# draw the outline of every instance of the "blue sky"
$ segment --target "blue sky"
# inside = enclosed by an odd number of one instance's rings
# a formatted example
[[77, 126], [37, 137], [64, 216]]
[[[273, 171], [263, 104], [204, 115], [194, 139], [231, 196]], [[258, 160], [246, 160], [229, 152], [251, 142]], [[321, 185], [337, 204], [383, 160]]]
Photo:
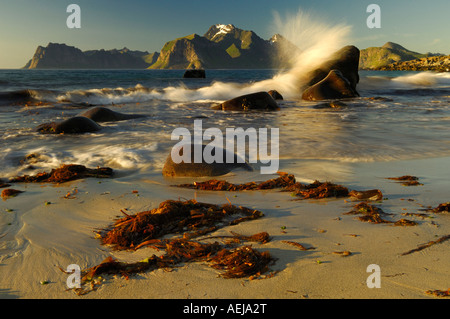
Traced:
[[[294, 13], [301, 9], [314, 15], [331, 25], [343, 23], [352, 27], [351, 43], [362, 49], [371, 46], [380, 46], [389, 40], [398, 43], [411, 50], [422, 52], [438, 52], [450, 54], [450, 20], [448, 16], [450, 9], [450, 0], [389, 0], [373, 0], [369, 1], [357, 0], [282, 0], [278, 1], [266, 0], [126, 0], [0, 0], [0, 68], [20, 68], [31, 58], [38, 45], [46, 46], [49, 42], [64, 43], [86, 50], [91, 49], [107, 49], [127, 47], [135, 50], [160, 51], [164, 43], [175, 38], [194, 33], [203, 35], [213, 23], [232, 24], [242, 29], [255, 31], [261, 37], [268, 39], [279, 30], [273, 29], [274, 11], [282, 17]], [[367, 17], [366, 8], [371, 2], [381, 6], [381, 29], [369, 29], [366, 24]], [[66, 9], [70, 3], [78, 4], [81, 9], [81, 29], [69, 29], [66, 25], [67, 16]]]

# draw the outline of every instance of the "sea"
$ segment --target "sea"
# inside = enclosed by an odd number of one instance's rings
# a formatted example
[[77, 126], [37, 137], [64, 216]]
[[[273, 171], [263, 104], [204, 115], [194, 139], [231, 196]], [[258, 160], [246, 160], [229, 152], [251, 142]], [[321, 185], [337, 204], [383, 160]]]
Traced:
[[[201, 120], [204, 128], [218, 128], [224, 132], [229, 128], [279, 128], [279, 171], [309, 172], [308, 165], [314, 165], [315, 172], [329, 172], [328, 179], [339, 179], [339, 169], [355, 163], [392, 162], [406, 160], [450, 157], [450, 73], [390, 71], [359, 71], [360, 80], [357, 86], [360, 97], [332, 103], [328, 101], [306, 101], [301, 99], [301, 88], [280, 85], [279, 81], [287, 81], [280, 70], [206, 70], [206, 79], [183, 79], [184, 70], [0, 70], [0, 179], [21, 175], [31, 175], [67, 164], [81, 164], [89, 167], [108, 166], [123, 176], [159, 176], [171, 149], [178, 141], [171, 138], [175, 128], [186, 128], [193, 133], [194, 120]], [[43, 123], [66, 120], [94, 106], [104, 106], [120, 113], [145, 115], [145, 117], [115, 122], [100, 123], [102, 129], [95, 133], [54, 135], [37, 133], [36, 127]], [[278, 101], [279, 111], [225, 111], [212, 109], [219, 103], [243, 94], [276, 89], [284, 97]]]

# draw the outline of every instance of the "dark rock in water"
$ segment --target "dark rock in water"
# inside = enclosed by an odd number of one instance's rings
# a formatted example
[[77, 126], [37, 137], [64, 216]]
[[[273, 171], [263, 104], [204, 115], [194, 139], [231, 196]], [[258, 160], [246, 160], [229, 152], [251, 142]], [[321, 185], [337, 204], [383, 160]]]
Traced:
[[[171, 153], [167, 158], [161, 174], [165, 176], [174, 177], [190, 177], [213, 176], [218, 176], [226, 174], [233, 170], [233, 169], [242, 168], [249, 171], [253, 171], [251, 167], [247, 162], [242, 163], [238, 163], [238, 155], [233, 154], [234, 163], [226, 163], [226, 155], [228, 151], [216, 148], [215, 151], [222, 152], [223, 163], [206, 163], [202, 157], [202, 163], [194, 163], [194, 145], [191, 144], [191, 159], [190, 163], [181, 162], [177, 164], [172, 159]], [[180, 145], [176, 148], [179, 152], [180, 156], [182, 156], [183, 152]], [[202, 145], [202, 155], [204, 149], [206, 145]]]
[[190, 70], [186, 70], [183, 76], [183, 78], [206, 78], [206, 75], [205, 70], [201, 69], [188, 69]]
[[283, 96], [277, 91], [275, 90], [271, 90], [267, 92], [271, 95], [274, 100], [283, 100]]
[[342, 74], [348, 81], [353, 90], [356, 90], [356, 86], [359, 81], [358, 67], [359, 67], [360, 50], [354, 46], [346, 46], [341, 49], [333, 54], [330, 59], [325, 62], [317, 69], [313, 71], [309, 74], [310, 81], [308, 82], [307, 86], [311, 86], [321, 81], [328, 75], [331, 70], [339, 70]]
[[237, 110], [235, 111], [244, 110], [278, 110], [279, 108], [276, 102], [269, 93], [265, 92], [259, 92], [240, 96], [224, 102], [214, 107], [214, 109], [225, 110]]
[[320, 100], [333, 99], [348, 98], [357, 97], [360, 95], [353, 88], [349, 82], [342, 74], [339, 70], [333, 70], [329, 72], [328, 76], [321, 81], [309, 87], [303, 92], [302, 97], [305, 100]]
[[37, 127], [36, 130], [41, 133], [46, 134], [80, 134], [90, 132], [94, 132], [100, 130], [102, 127], [92, 120], [86, 117], [80, 116], [76, 116], [60, 122], [54, 122], [42, 124]]
[[334, 108], [338, 109], [349, 106], [341, 101], [337, 100], [336, 101], [332, 101], [324, 103], [319, 104], [315, 106], [314, 107], [314, 108], [319, 109], [323, 109]]
[[30, 102], [34, 102], [37, 101], [33, 98], [30, 90], [18, 90], [20, 91], [4, 92], [0, 92], [0, 105], [7, 105], [16, 104], [20, 105], [25, 104]]
[[124, 120], [144, 117], [144, 115], [132, 114], [125, 114], [113, 111], [113, 110], [103, 107], [94, 107], [78, 115], [79, 116], [87, 117], [88, 118], [96, 122], [102, 122], [119, 121]]

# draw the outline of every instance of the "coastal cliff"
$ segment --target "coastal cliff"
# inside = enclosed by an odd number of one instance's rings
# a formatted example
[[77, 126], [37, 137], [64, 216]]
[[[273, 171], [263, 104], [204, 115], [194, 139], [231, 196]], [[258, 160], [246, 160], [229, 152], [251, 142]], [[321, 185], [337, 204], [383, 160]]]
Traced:
[[156, 61], [158, 54], [139, 51], [132, 51], [126, 48], [119, 50], [115, 49], [111, 50], [97, 50], [81, 51], [80, 49], [64, 44], [50, 43], [45, 47], [39, 45], [32, 58], [24, 67], [26, 69], [144, 69]]

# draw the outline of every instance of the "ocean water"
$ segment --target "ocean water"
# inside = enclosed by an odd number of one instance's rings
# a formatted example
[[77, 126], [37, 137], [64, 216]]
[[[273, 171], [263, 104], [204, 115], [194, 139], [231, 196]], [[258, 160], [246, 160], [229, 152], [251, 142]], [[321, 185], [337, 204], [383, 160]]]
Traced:
[[[160, 175], [166, 158], [177, 141], [170, 140], [173, 129], [184, 127], [193, 132], [194, 119], [202, 119], [203, 128], [215, 127], [225, 132], [225, 128], [279, 128], [279, 142], [280, 170], [297, 170], [306, 162], [315, 164], [317, 171], [337, 170], [350, 163], [383, 162], [402, 160], [450, 157], [450, 73], [360, 71], [360, 81], [357, 87], [361, 97], [342, 101], [340, 108], [332, 108], [324, 101], [302, 101], [300, 88], [296, 88], [276, 70], [206, 70], [206, 79], [182, 79], [184, 70], [0, 70], [0, 178], [47, 171], [62, 164], [77, 163], [90, 167], [110, 166], [122, 175]], [[45, 135], [37, 133], [35, 129], [39, 124], [67, 119], [94, 106], [104, 106], [123, 113], [147, 115], [146, 117], [116, 122], [100, 123], [102, 131], [78, 135]], [[242, 94], [277, 89], [285, 98], [278, 102], [280, 110], [271, 112], [234, 112], [213, 110], [211, 106]], [[28, 154], [39, 154], [38, 158], [26, 159]]]

